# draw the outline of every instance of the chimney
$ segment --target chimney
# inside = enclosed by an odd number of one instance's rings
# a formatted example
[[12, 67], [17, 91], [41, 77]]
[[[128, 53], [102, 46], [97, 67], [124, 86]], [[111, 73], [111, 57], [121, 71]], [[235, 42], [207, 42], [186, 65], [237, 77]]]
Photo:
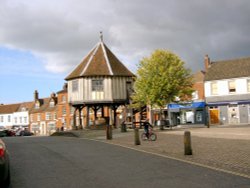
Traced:
[[39, 91], [35, 90], [34, 95], [34, 101], [38, 100], [39, 96], [38, 92]]
[[56, 96], [57, 95], [53, 92], [52, 94], [51, 92], [51, 98], [55, 98]]
[[64, 83], [63, 88], [63, 90], [67, 90], [68, 84], [66, 83]]
[[204, 62], [205, 72], [207, 72], [208, 68], [209, 68], [211, 63], [210, 60], [209, 56], [207, 55], [205, 55]]

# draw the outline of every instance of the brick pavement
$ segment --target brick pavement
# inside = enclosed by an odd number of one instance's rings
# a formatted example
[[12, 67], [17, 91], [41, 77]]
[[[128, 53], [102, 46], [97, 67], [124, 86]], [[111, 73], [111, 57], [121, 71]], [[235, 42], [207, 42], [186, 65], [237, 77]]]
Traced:
[[[113, 132], [113, 140], [106, 140], [105, 131], [87, 131], [83, 131], [77, 136], [85, 138], [89, 138], [109, 143], [123, 146], [146, 152], [155, 153], [155, 154], [183, 161], [189, 162], [194, 164], [228, 172], [250, 178], [250, 126], [233, 127], [227, 126], [221, 127], [214, 127], [208, 128], [204, 127], [190, 128], [184, 128], [177, 127], [171, 130], [163, 130], [165, 131], [155, 130], [158, 137], [157, 141], [154, 142], [150, 141], [141, 141], [141, 145], [134, 145], [134, 134], [132, 129], [125, 133], [121, 133], [119, 129], [115, 129]], [[184, 156], [184, 133], [188, 129], [191, 133], [191, 138], [193, 155], [189, 156]], [[141, 133], [144, 130], [140, 130]]]

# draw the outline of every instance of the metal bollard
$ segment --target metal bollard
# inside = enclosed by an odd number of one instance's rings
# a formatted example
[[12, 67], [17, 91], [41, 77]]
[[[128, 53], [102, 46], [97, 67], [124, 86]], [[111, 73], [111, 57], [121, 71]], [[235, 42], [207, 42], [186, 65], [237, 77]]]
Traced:
[[191, 139], [191, 135], [190, 131], [185, 131], [184, 134], [184, 154], [187, 155], [192, 155]]
[[140, 129], [136, 128], [134, 130], [134, 141], [135, 145], [141, 145], [140, 140], [139, 134], [139, 130]]

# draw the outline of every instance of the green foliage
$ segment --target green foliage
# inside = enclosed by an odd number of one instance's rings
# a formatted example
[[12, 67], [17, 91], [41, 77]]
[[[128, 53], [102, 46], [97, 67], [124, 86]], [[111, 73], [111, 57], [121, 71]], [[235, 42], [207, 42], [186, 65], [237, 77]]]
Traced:
[[156, 105], [162, 107], [171, 102], [175, 100], [176, 97], [180, 97], [180, 99], [185, 99], [182, 97], [190, 96], [193, 91], [192, 88], [193, 83], [190, 69], [185, 69], [184, 65], [185, 63], [176, 55], [168, 51], [162, 50], [157, 50], [152, 53], [150, 57], [143, 58], [138, 65], [137, 76], [135, 84], [135, 93], [133, 96], [133, 100], [137, 103], [141, 104]]

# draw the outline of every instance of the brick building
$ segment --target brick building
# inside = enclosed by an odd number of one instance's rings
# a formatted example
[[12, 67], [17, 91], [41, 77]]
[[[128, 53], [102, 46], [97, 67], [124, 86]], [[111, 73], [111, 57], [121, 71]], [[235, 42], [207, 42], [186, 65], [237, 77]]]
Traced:
[[30, 111], [30, 130], [36, 134], [37, 135], [48, 135], [56, 131], [57, 111], [57, 98], [55, 94], [53, 92], [49, 98], [39, 98], [39, 95], [37, 91], [35, 91], [34, 96], [34, 104], [31, 110]]

